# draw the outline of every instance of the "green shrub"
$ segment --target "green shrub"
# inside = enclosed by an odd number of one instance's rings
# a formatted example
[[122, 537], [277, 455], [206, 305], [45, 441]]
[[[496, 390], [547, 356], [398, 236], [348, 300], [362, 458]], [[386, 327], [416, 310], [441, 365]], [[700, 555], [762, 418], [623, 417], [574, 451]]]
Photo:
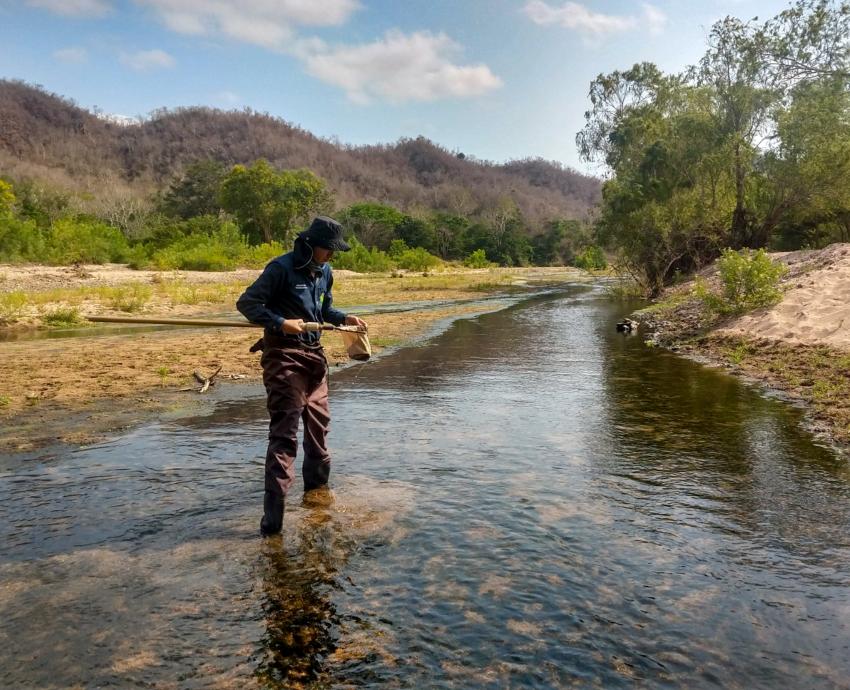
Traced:
[[181, 220], [157, 214], [151, 214], [145, 224], [145, 244], [154, 249], [166, 248], [190, 236], [197, 235], [207, 237], [213, 237], [223, 229], [230, 222], [215, 215], [202, 215], [185, 220]]
[[706, 282], [703, 278], [698, 276], [695, 281], [692, 291], [692, 295], [703, 303], [710, 311], [722, 313], [726, 312], [726, 306], [723, 297], [711, 290]]
[[710, 291], [702, 281], [698, 281], [694, 289], [695, 296], [702, 300], [710, 309], [725, 314], [739, 314], [753, 309], [771, 306], [781, 300], [782, 294], [780, 282], [787, 270], [785, 265], [771, 260], [763, 249], [756, 251], [746, 249], [739, 252], [731, 249], [725, 249], [717, 263], [722, 288], [720, 294]]
[[418, 248], [404, 250], [397, 258], [396, 261], [399, 267], [411, 271], [424, 271], [440, 264], [441, 260], [423, 248], [417, 247]]
[[226, 271], [233, 270], [238, 264], [237, 257], [228, 254], [227, 250], [219, 245], [214, 244], [210, 245], [201, 244], [190, 247], [171, 247], [161, 251], [155, 257], [158, 269], [174, 269], [200, 271]]
[[65, 217], [54, 222], [48, 235], [47, 256], [53, 262], [59, 264], [68, 264], [76, 262], [100, 264], [110, 262], [124, 262], [129, 254], [129, 247], [126, 239], [120, 230], [100, 222], [88, 219]]
[[0, 323], [11, 323], [17, 320], [21, 315], [27, 303], [27, 298], [24, 292], [17, 291], [0, 293]]
[[224, 222], [209, 235], [202, 233], [187, 235], [170, 245], [154, 251], [150, 256], [149, 265], [161, 270], [173, 269], [207, 271], [223, 271], [235, 269], [248, 251], [247, 243], [235, 225], [230, 222]]
[[349, 243], [351, 247], [350, 251], [337, 253], [332, 261], [334, 268], [363, 272], [389, 272], [393, 267], [392, 259], [384, 252], [374, 247], [369, 251], [357, 239], [353, 237]]
[[601, 270], [607, 267], [607, 261], [601, 248], [595, 245], [591, 245], [583, 249], [574, 259], [574, 266], [586, 270]]
[[140, 243], [131, 247], [128, 252], [126, 259], [129, 268], [136, 270], [140, 270], [150, 266], [151, 264], [151, 258], [148, 245]]
[[391, 241], [387, 252], [389, 256], [397, 260], [402, 254], [410, 249], [408, 243], [403, 239], [395, 239]]
[[19, 219], [8, 213], [0, 213], [0, 261], [13, 263], [18, 262], [38, 262], [45, 260], [45, 237], [34, 221]]
[[14, 206], [17, 200], [11, 185], [0, 178], [0, 215], [7, 214], [11, 214]]
[[491, 262], [487, 258], [486, 253], [484, 249], [477, 249], [468, 255], [463, 262], [465, 266], [472, 268], [485, 268], [491, 266]]
[[281, 243], [276, 242], [265, 243], [255, 246], [247, 247], [240, 264], [247, 267], [256, 268], [262, 268], [273, 259], [283, 254], [287, 251]]
[[150, 286], [139, 284], [130, 284], [121, 286], [106, 288], [102, 289], [101, 294], [108, 300], [110, 307], [118, 311], [131, 312], [135, 312], [140, 311], [151, 297], [152, 291]]
[[72, 307], [70, 308], [58, 308], [42, 316], [42, 321], [47, 325], [53, 327], [60, 328], [72, 326], [81, 323], [80, 315], [77, 308]]

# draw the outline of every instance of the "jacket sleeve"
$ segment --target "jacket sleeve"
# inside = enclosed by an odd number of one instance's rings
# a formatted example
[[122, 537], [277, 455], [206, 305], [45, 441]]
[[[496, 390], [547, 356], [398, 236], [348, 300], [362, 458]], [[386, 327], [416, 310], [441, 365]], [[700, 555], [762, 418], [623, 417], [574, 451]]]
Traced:
[[333, 275], [330, 270], [327, 281], [327, 286], [322, 303], [322, 312], [323, 320], [334, 325], [343, 325], [347, 316], [345, 313], [333, 308], [332, 285], [333, 287]]
[[268, 264], [262, 273], [253, 284], [249, 286], [237, 301], [236, 306], [239, 312], [243, 314], [250, 322], [260, 324], [272, 330], [281, 330], [284, 319], [283, 317], [270, 311], [266, 306], [280, 289], [285, 276], [285, 269], [275, 261]]

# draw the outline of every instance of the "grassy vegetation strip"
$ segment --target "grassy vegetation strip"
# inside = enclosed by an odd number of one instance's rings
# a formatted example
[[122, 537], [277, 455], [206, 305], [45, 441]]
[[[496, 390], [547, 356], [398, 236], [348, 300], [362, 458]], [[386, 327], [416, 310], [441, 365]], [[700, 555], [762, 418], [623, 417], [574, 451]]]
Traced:
[[[81, 286], [27, 291], [19, 290], [0, 292], [0, 327], [65, 327], [84, 324], [86, 315], [109, 313], [129, 314], [155, 313], [187, 315], [207, 311], [212, 307], [230, 311], [249, 281], [193, 282], [181, 279], [167, 279], [155, 274], [154, 279], [147, 282], [130, 282], [109, 286]], [[505, 269], [427, 274], [369, 274], [345, 277], [334, 285], [334, 297], [338, 307], [412, 301], [464, 299], [508, 288], [530, 272]], [[553, 271], [534, 271], [538, 276], [554, 275]]]

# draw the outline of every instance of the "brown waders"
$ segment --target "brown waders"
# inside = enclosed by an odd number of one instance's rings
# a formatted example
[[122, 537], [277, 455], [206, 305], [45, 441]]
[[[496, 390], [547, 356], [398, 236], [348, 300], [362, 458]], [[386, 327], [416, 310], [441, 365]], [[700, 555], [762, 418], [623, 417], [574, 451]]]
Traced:
[[270, 419], [269, 440], [265, 463], [264, 514], [261, 523], [261, 533], [274, 534], [281, 531], [284, 511], [285, 497], [294, 480], [294, 463], [297, 451], [297, 435], [299, 420], [303, 420], [303, 456], [302, 471], [305, 492], [328, 484], [331, 460], [325, 443], [330, 421], [328, 402], [328, 365], [321, 346], [312, 347], [294, 343], [289, 339], [266, 336], [264, 339], [261, 363]]

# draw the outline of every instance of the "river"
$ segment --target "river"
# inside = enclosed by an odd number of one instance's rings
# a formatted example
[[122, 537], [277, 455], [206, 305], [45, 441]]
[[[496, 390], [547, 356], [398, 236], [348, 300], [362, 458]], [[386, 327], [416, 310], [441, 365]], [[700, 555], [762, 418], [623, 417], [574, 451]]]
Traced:
[[0, 686], [14, 688], [114, 687], [677, 688], [850, 688], [850, 471], [846, 462], [802, 429], [800, 411], [717, 372], [615, 332], [613, 325], [627, 307], [609, 302], [598, 288], [576, 286], [452, 324], [445, 332], [417, 346], [333, 374], [331, 381], [334, 501], [304, 504], [296, 484], [288, 504], [282, 539], [258, 537], [266, 419], [261, 389], [232, 387], [211, 412], [146, 424], [97, 445], [0, 460]]

